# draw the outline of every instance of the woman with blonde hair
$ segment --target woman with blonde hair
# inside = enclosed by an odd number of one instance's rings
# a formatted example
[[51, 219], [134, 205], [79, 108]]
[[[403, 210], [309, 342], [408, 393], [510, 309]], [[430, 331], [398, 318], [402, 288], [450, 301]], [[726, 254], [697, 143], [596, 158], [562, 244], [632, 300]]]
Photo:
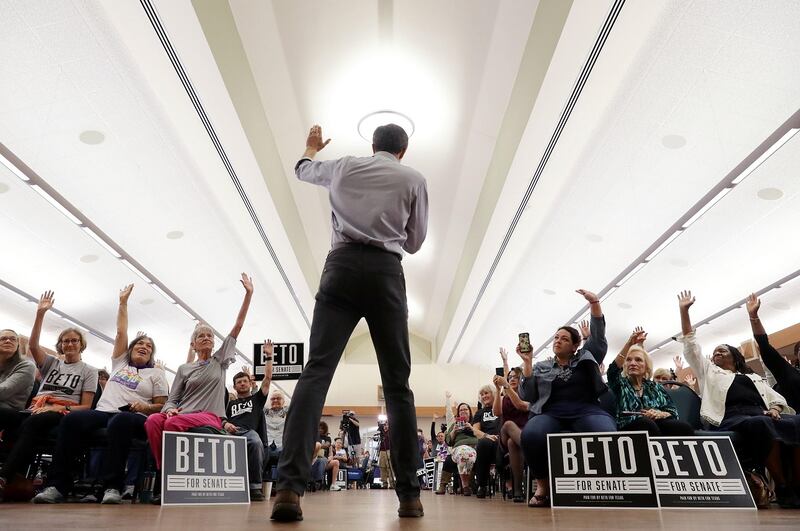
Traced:
[[670, 396], [662, 386], [651, 379], [653, 371], [652, 360], [643, 345], [647, 335], [641, 328], [636, 328], [631, 335], [607, 371], [608, 384], [617, 399], [617, 426], [620, 431], [646, 431], [652, 436], [690, 436], [694, 434], [694, 430], [687, 422], [679, 420], [677, 410]]

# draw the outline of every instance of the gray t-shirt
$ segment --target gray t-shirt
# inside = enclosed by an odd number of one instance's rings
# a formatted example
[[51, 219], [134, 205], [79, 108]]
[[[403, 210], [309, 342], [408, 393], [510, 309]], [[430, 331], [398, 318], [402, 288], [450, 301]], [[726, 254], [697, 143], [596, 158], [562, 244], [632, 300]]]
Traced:
[[0, 410], [7, 410], [18, 411], [24, 409], [32, 390], [35, 374], [35, 367], [33, 363], [28, 360], [23, 358], [12, 362], [11, 360], [7, 361], [8, 366], [0, 368]]
[[42, 378], [41, 385], [37, 396], [44, 395], [50, 395], [55, 398], [80, 404], [82, 392], [89, 392], [96, 393], [98, 381], [98, 370], [82, 361], [68, 363], [50, 355], [46, 355], [45, 359], [39, 368]]
[[278, 450], [282, 450], [283, 444], [283, 439], [285, 423], [285, 418], [288, 411], [288, 407], [284, 407], [278, 410], [269, 409], [265, 410], [265, 418], [267, 438], [267, 445], [274, 443]]
[[207, 361], [197, 361], [181, 365], [178, 369], [167, 401], [161, 411], [179, 407], [182, 408], [182, 413], [188, 413], [206, 411], [216, 414], [221, 418], [225, 418], [225, 396], [227, 392], [225, 385], [226, 370], [234, 361], [236, 353], [236, 338], [227, 335], [222, 345]]

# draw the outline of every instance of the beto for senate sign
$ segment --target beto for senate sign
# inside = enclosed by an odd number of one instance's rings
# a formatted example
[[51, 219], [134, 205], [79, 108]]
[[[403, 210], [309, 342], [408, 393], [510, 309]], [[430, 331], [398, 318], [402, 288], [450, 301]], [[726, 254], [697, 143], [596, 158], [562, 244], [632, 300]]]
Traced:
[[[297, 380], [302, 372], [304, 364], [304, 343], [273, 343], [273, 363], [272, 380]], [[260, 381], [264, 379], [264, 374], [266, 362], [262, 352], [263, 343], [256, 343], [253, 347], [254, 373], [256, 380]]]
[[246, 442], [245, 437], [213, 434], [164, 431], [163, 435], [162, 466], [162, 505], [199, 504], [250, 504], [247, 461]]
[[591, 508], [658, 508], [659, 504], [653, 479], [647, 432], [611, 432], [607, 433], [569, 433], [548, 435], [548, 448], [550, 468], [551, 498], [553, 507]]

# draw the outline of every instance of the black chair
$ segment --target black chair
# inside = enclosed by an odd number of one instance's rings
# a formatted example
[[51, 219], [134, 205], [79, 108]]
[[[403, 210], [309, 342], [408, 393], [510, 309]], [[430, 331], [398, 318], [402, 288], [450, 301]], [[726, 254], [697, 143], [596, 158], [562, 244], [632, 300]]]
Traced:
[[[725, 436], [729, 437], [735, 446], [738, 441], [738, 433], [731, 431], [709, 430], [707, 425], [700, 416], [700, 412], [702, 401], [692, 388], [683, 383], [675, 381], [662, 382], [678, 411], [679, 418], [689, 423], [695, 430], [695, 435], [700, 436]], [[677, 386], [673, 388], [669, 388], [670, 385]]]

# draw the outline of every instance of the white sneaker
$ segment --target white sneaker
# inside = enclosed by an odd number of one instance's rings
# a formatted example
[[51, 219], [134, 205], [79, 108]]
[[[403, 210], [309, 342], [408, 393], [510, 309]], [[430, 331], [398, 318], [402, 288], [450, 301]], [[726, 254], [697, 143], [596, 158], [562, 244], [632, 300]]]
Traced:
[[51, 486], [46, 488], [45, 490], [35, 496], [32, 501], [36, 504], [49, 504], [62, 503], [64, 500], [64, 496], [60, 493], [56, 487]]
[[118, 490], [114, 489], [106, 489], [101, 504], [121, 504], [122, 497]]
[[329, 490], [332, 491], [341, 491], [342, 489], [338, 485], [334, 484], [333, 486], [332, 484]]
[[135, 486], [133, 485], [127, 485], [122, 493], [122, 499], [125, 500], [131, 500], [133, 497]]

